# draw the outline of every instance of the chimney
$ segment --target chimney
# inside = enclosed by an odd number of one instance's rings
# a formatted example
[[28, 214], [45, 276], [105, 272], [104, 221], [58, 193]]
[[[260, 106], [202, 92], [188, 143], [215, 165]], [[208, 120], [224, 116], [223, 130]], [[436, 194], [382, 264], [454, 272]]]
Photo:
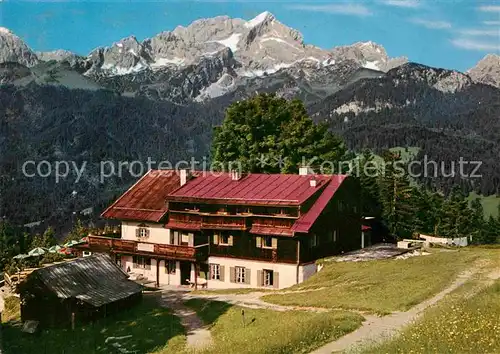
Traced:
[[310, 186], [312, 187], [316, 187], [317, 185], [317, 183], [316, 178], [315, 180], [314, 178], [310, 180]]
[[313, 174], [313, 173], [312, 169], [308, 166], [302, 166], [300, 167], [299, 168], [299, 175], [304, 176], [308, 175]]
[[189, 170], [187, 169], [181, 169], [179, 170], [180, 182], [180, 186], [182, 186], [186, 184], [189, 177]]
[[240, 180], [242, 178], [242, 174], [240, 170], [232, 170], [230, 174], [231, 174], [231, 180], [236, 181]]

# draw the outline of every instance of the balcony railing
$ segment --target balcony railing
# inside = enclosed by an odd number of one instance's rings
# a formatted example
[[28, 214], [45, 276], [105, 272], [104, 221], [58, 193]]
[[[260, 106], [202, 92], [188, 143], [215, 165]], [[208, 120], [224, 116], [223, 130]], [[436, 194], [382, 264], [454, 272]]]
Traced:
[[208, 244], [195, 246], [194, 247], [178, 245], [157, 244], [153, 243], [143, 242], [98, 236], [90, 235], [88, 237], [88, 245], [91, 250], [93, 249], [115, 253], [125, 253], [145, 255], [158, 256], [172, 259], [198, 261], [206, 260], [208, 256]]

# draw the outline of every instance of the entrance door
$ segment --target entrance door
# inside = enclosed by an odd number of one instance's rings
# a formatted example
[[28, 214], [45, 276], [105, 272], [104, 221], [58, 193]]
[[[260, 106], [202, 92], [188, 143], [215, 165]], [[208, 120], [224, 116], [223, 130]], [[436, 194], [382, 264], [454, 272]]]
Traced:
[[191, 262], [184, 261], [180, 261], [181, 282], [181, 284], [185, 285], [189, 284], [188, 281], [190, 280], [191, 270]]

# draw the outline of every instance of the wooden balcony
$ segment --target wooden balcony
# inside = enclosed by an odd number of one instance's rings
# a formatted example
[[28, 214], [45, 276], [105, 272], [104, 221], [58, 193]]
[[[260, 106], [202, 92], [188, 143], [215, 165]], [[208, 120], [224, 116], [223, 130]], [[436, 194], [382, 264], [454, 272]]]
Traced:
[[105, 237], [90, 235], [88, 237], [88, 248], [92, 251], [101, 251], [113, 253], [120, 253], [141, 255], [155, 257], [179, 260], [200, 261], [206, 260], [208, 256], [208, 244], [191, 247], [187, 246], [159, 244], [129, 240], [125, 240], [117, 238]]

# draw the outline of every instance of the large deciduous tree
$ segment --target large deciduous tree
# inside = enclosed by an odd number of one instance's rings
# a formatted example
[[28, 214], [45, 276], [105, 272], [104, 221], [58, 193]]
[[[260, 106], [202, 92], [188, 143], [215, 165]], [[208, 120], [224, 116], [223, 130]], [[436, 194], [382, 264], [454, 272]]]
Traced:
[[296, 173], [301, 164], [305, 162], [313, 167], [317, 167], [323, 164], [324, 172], [330, 172], [337, 171], [338, 162], [344, 158], [346, 151], [343, 141], [328, 130], [326, 123], [315, 124], [309, 116], [302, 102], [298, 100], [289, 101], [271, 94], [259, 94], [250, 99], [234, 103], [227, 108], [223, 124], [215, 129], [212, 147], [212, 160], [220, 164], [226, 169], [241, 164], [243, 171], [257, 173]]

